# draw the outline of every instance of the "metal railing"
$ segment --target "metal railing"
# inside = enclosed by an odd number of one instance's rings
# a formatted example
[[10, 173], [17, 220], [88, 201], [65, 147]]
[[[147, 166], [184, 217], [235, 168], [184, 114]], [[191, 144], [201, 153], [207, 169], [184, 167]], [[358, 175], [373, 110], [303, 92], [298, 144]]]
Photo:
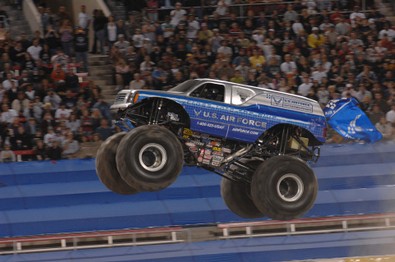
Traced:
[[10, 254], [42, 252], [72, 250], [81, 249], [109, 247], [132, 246], [177, 243], [189, 241], [190, 237], [190, 232], [180, 227], [167, 227], [164, 228], [130, 229], [125, 230], [88, 232], [81, 233], [61, 234], [34, 236], [26, 237], [0, 238], [0, 255]]
[[230, 223], [225, 223], [203, 227], [186, 228], [179, 226], [159, 228], [131, 229], [108, 231], [88, 232], [20, 237], [0, 238], [0, 255], [26, 253], [82, 249], [125, 246], [133, 246], [180, 243], [184, 242], [231, 239], [242, 238], [303, 235], [333, 233], [336, 232], [350, 232], [380, 230], [389, 230], [395, 228], [395, 213], [385, 213], [383, 214], [358, 215], [331, 217], [304, 218], [287, 221], [268, 220], [262, 221]]
[[222, 230], [221, 240], [222, 239], [258, 237], [279, 236], [318, 234], [340, 232], [344, 232], [363, 231], [374, 230], [395, 229], [395, 213], [389, 213], [387, 214], [359, 215], [334, 217], [314, 218], [309, 218], [297, 219], [289, 221], [274, 221], [272, 220], [266, 221], [239, 223], [233, 223], [217, 224], [218, 228]]
[[[227, 7], [231, 11], [236, 13], [238, 18], [246, 18], [246, 11], [250, 9], [255, 11], [255, 16], [259, 15], [256, 11], [261, 11], [267, 9], [272, 10], [276, 9], [277, 11], [286, 10], [286, 6], [290, 4], [296, 4], [292, 1], [271, 0], [262, 1], [249, 3], [232, 4]], [[200, 18], [204, 15], [211, 15], [215, 9], [216, 9], [217, 5], [204, 5], [200, 6], [195, 6], [193, 7], [197, 13]], [[316, 0], [318, 10], [320, 11], [320, 7], [327, 10], [327, 2], [331, 3], [329, 11], [330, 13], [335, 7], [339, 7], [337, 0], [329, 0], [331, 1], [323, 0]], [[159, 17], [163, 17], [169, 14], [175, 7], [170, 7], [161, 6], [157, 10]], [[361, 12], [369, 12], [373, 10], [367, 10], [366, 0], [361, 0]], [[352, 12], [352, 9], [344, 9], [339, 11], [343, 13], [348, 13]], [[186, 6], [182, 8], [188, 11], [191, 6]], [[153, 9], [148, 9], [147, 7], [146, 11], [153, 11]], [[280, 12], [278, 16], [283, 16]], [[265, 15], [270, 16], [270, 13]]]

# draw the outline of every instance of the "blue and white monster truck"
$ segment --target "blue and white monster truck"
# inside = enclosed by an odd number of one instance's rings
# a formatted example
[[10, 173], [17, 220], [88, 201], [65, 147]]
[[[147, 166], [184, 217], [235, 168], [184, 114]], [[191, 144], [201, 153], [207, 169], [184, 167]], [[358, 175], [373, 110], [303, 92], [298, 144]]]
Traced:
[[176, 180], [184, 165], [196, 165], [222, 175], [221, 194], [228, 208], [240, 217], [253, 218], [267, 216], [273, 219], [287, 220], [301, 216], [311, 208], [316, 198], [318, 187], [316, 176], [307, 163], [319, 159], [320, 147], [325, 141], [327, 125], [325, 116], [321, 107], [316, 101], [288, 93], [213, 79], [194, 79], [182, 83], [168, 91], [142, 90], [122, 90], [117, 95], [111, 110], [117, 111], [117, 124], [124, 132], [113, 135], [104, 142], [98, 151], [96, 161], [97, 174], [104, 185], [114, 192], [122, 194], [133, 194], [144, 191], [156, 191], [166, 188]]

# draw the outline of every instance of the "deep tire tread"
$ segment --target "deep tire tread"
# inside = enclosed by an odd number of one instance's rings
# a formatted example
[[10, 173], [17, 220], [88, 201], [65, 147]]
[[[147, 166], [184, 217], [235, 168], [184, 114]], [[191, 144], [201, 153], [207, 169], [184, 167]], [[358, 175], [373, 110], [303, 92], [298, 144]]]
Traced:
[[[304, 162], [297, 158], [289, 156], [276, 156], [267, 160], [258, 167], [253, 177], [251, 191], [253, 200], [258, 209], [273, 219], [282, 220], [289, 220], [299, 217], [308, 211], [313, 205], [317, 195], [318, 187], [317, 180], [311, 168]], [[276, 198], [276, 177], [288, 172], [298, 173], [302, 174], [305, 190], [301, 200], [291, 204]]]
[[258, 210], [258, 209], [253, 202], [249, 196], [249, 186], [241, 182], [237, 182], [230, 180], [226, 178], [222, 178], [221, 185], [221, 195], [225, 203], [230, 210], [237, 215], [243, 218], [258, 218], [264, 216], [262, 212]]
[[[179, 140], [171, 131], [164, 127], [155, 125], [144, 125], [136, 128], [130, 131], [122, 140], [117, 150], [117, 155], [116, 159], [117, 167], [122, 177], [130, 186], [143, 191], [157, 191], [166, 188], [175, 181], [182, 169], [184, 157], [183, 156], [183, 149]], [[160, 143], [164, 143], [168, 147], [169, 163], [162, 172], [167, 174], [165, 176], [157, 179], [153, 178], [151, 179], [146, 177], [142, 172], [144, 172], [134, 160], [135, 155], [139, 149], [137, 145], [142, 145], [145, 143], [149, 143], [154, 140]]]
[[134, 194], [139, 192], [139, 191], [127, 184], [121, 177], [117, 169], [116, 162], [116, 154], [118, 146], [120, 142], [126, 134], [125, 132], [121, 132], [113, 135], [104, 141], [99, 148], [97, 152], [96, 159], [96, 173], [101, 181], [107, 188], [116, 193], [123, 194]]
[[[230, 210], [237, 215], [243, 218], [257, 218], [265, 216], [255, 205], [251, 198], [251, 194], [250, 193], [251, 189], [251, 185], [246, 183], [233, 181], [228, 179], [224, 177], [221, 182], [221, 195], [225, 203]], [[261, 160], [250, 160], [242, 159], [241, 162], [249, 166], [255, 170], [262, 162]]]

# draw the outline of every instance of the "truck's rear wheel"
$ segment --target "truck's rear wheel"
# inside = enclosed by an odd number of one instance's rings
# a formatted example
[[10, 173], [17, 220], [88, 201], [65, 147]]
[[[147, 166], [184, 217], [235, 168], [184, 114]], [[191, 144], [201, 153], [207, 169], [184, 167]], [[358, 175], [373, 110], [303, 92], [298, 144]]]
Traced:
[[[224, 177], [221, 182], [221, 195], [225, 203], [230, 210], [237, 215], [244, 218], [257, 218], [265, 216], [255, 205], [251, 198], [251, 185], [240, 181], [239, 182], [228, 179]], [[241, 161], [255, 169], [257, 168], [262, 161], [249, 160], [251, 161]]]
[[170, 131], [164, 127], [153, 125], [145, 125], [134, 129], [127, 134], [122, 140], [117, 150], [117, 154], [116, 159], [118, 171], [120, 172], [121, 176], [130, 186], [143, 191], [156, 191], [165, 188], [175, 181], [182, 169], [184, 159], [182, 146], [177, 137]]
[[103, 142], [98, 150], [96, 157], [96, 172], [99, 178], [104, 185], [109, 189], [114, 192], [121, 194], [133, 194], [139, 191], [128, 185], [121, 177], [117, 169], [116, 162], [116, 154], [119, 143], [126, 134], [125, 132], [121, 132], [113, 135], [107, 139]]
[[317, 180], [311, 168], [306, 163], [299, 159], [294, 157], [282, 155], [273, 157], [267, 160], [257, 168], [253, 176], [251, 188], [252, 198], [258, 209], [272, 219], [287, 220], [301, 216], [311, 208], [315, 201], [318, 189], [318, 185]]

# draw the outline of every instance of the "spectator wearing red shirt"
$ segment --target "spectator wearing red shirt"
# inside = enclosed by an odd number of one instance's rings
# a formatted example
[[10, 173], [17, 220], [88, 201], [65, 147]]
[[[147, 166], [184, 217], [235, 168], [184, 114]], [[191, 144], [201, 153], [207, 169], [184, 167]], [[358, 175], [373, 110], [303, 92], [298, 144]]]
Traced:
[[158, 9], [159, 5], [158, 0], [148, 0], [146, 6], [147, 4], [147, 10], [148, 18], [151, 20], [149, 21], [153, 21], [153, 22], [158, 20]]
[[60, 83], [58, 82], [62, 81], [64, 82], [66, 78], [66, 74], [64, 70], [62, 68], [60, 64], [56, 65], [52, 72], [50, 76], [54, 83]]

